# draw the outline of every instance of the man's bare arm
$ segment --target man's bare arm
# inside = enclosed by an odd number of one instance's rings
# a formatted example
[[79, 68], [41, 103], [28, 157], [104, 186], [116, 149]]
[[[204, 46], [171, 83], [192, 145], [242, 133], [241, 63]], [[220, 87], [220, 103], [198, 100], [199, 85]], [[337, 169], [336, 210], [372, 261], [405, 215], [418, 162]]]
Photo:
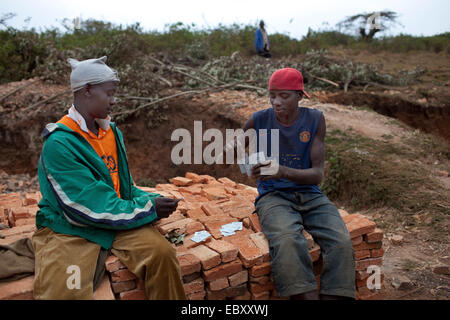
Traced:
[[274, 175], [268, 176], [261, 175], [261, 170], [259, 169], [265, 165], [256, 165], [252, 170], [252, 175], [260, 180], [281, 179], [287, 179], [300, 184], [320, 184], [323, 177], [323, 171], [325, 151], [325, 142], [326, 124], [324, 116], [322, 114], [315, 137], [312, 144], [310, 154], [311, 164], [311, 168], [307, 169], [295, 169], [280, 165], [279, 168], [278, 173]]

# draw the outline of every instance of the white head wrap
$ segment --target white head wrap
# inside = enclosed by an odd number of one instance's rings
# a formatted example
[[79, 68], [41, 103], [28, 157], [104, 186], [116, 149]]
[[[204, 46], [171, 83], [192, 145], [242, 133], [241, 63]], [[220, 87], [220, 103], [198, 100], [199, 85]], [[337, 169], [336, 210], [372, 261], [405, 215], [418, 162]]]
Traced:
[[82, 61], [79, 61], [75, 59], [69, 58], [68, 61], [70, 63], [72, 70], [70, 77], [71, 86], [72, 92], [77, 91], [82, 88], [88, 84], [98, 84], [111, 81], [120, 81], [117, 75], [117, 71], [111, 68], [106, 65], [107, 56], [102, 57], [97, 59], [90, 59]]

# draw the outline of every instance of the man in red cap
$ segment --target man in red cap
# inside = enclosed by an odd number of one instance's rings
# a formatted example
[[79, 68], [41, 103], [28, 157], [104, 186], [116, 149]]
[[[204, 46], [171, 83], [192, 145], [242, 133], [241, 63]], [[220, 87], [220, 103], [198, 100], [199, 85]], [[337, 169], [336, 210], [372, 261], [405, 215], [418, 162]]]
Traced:
[[[303, 96], [310, 97], [303, 89], [303, 76], [297, 69], [285, 68], [275, 71], [269, 80], [269, 94], [272, 107], [255, 113], [245, 123], [243, 130], [254, 128], [257, 132], [256, 151], [264, 152], [278, 159], [279, 167], [276, 174], [267, 175], [267, 163], [257, 164], [252, 169], [252, 175], [257, 178], [258, 196], [254, 201], [263, 232], [268, 240], [270, 249], [272, 271], [277, 293], [281, 296], [289, 296], [294, 299], [355, 299], [355, 276], [354, 253], [349, 233], [336, 207], [322, 192], [318, 186], [323, 179], [324, 149], [324, 141], [326, 130], [325, 118], [320, 110], [298, 106]], [[313, 270], [313, 264], [308, 249], [308, 242], [301, 232], [305, 229], [320, 247], [324, 262], [323, 271], [320, 278], [320, 297], [318, 292]], [[279, 141], [271, 141], [272, 129], [278, 129]], [[265, 138], [267, 150], [261, 150], [260, 137]], [[279, 154], [272, 154], [273, 143], [278, 143]]]

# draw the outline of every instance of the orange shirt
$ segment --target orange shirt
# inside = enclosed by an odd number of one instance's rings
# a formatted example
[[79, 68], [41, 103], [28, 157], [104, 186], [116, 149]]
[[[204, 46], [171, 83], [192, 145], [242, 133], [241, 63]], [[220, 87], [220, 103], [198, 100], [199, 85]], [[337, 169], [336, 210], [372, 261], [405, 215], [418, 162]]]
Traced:
[[117, 147], [114, 133], [110, 127], [106, 130], [99, 128], [98, 136], [94, 135], [89, 129], [88, 133], [82, 130], [79, 124], [74, 120], [67, 115], [61, 119], [57, 122], [63, 124], [81, 135], [87, 140], [97, 153], [103, 160], [110, 173], [114, 186], [114, 188], [120, 198], [120, 184], [118, 168], [118, 160]]

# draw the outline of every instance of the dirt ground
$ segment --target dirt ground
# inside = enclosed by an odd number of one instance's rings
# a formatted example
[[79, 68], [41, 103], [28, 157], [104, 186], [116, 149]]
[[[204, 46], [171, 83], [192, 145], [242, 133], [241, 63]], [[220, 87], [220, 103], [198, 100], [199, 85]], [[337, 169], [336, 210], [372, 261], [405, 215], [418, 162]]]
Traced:
[[[381, 62], [384, 70], [395, 72], [422, 63], [428, 70], [422, 83], [412, 87], [391, 89], [381, 88], [336, 93], [312, 92], [312, 100], [303, 100], [301, 105], [323, 111], [327, 122], [327, 134], [334, 130], [349, 131], [375, 140], [386, 141], [399, 146], [414, 148], [411, 142], [418, 130], [429, 133], [436, 139], [442, 139], [450, 145], [449, 80], [450, 72], [447, 54], [422, 53], [414, 55], [351, 53], [339, 50], [335, 55], [346, 54], [357, 61], [370, 63]], [[245, 121], [255, 111], [269, 107], [268, 99], [250, 91], [225, 90], [200, 96], [170, 100], [164, 108], [170, 120], [155, 128], [149, 126], [151, 118], [145, 114], [130, 118], [118, 126], [124, 134], [132, 174], [135, 181], [141, 185], [153, 185], [189, 171], [220, 177], [226, 177], [255, 187], [255, 181], [241, 174], [237, 165], [175, 165], [169, 160], [172, 148], [176, 143], [171, 140], [171, 134], [175, 129], [184, 128], [192, 133], [194, 121], [202, 121], [203, 132], [210, 128], [216, 128], [220, 130], [240, 128]], [[442, 241], [430, 240], [427, 229], [399, 224], [385, 227], [383, 274], [386, 299], [450, 299], [450, 275], [436, 272], [435, 266], [450, 266], [449, 236], [448, 229], [442, 235]], [[22, 119], [9, 119], [10, 125], [15, 125], [14, 130], [4, 122], [0, 128], [0, 146], [2, 150], [0, 166], [8, 175], [2, 175], [3, 192], [22, 191], [34, 191], [37, 187], [36, 166], [40, 145], [33, 142], [45, 123], [55, 121], [65, 112], [63, 107], [49, 104], [33, 117]], [[449, 158], [443, 161], [431, 156], [420, 160], [428, 169], [429, 175], [441, 189], [442, 194], [450, 194]], [[24, 107], [64, 89], [63, 86], [37, 85], [17, 95], [14, 99], [23, 99]], [[390, 214], [392, 208], [367, 209], [359, 212], [376, 220], [381, 216]], [[12, 83], [0, 86], [0, 97], [19, 85]], [[400, 245], [395, 245], [388, 239], [394, 235], [402, 235], [403, 239]], [[398, 278], [403, 279], [403, 287], [396, 289], [392, 284]], [[347, 209], [352, 214], [347, 203], [336, 203], [338, 207]], [[0, 118], [5, 116], [4, 109], [0, 102]], [[422, 218], [423, 212], [416, 212]]]

